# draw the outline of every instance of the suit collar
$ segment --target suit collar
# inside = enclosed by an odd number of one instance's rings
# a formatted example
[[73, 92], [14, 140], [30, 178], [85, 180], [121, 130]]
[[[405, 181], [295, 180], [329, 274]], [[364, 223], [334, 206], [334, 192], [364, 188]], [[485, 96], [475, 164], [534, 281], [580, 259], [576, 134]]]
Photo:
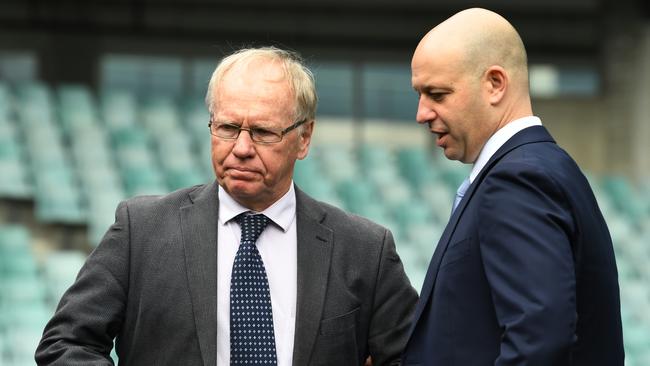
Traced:
[[196, 329], [204, 365], [216, 365], [217, 323], [217, 239], [218, 199], [217, 189], [218, 185], [216, 181], [209, 185], [199, 186], [189, 193], [189, 198], [192, 203], [180, 208], [182, 234], [188, 285], [191, 298]]
[[323, 310], [329, 274], [333, 244], [333, 231], [323, 224], [326, 214], [319, 204], [296, 187], [297, 243], [297, 294], [296, 327], [293, 350], [293, 365], [305, 365], [309, 363], [319, 328]]
[[541, 126], [541, 121], [538, 117], [532, 116], [527, 116], [510, 122], [497, 131], [490, 137], [481, 150], [478, 157], [474, 163], [470, 175], [470, 182], [473, 182], [492, 156], [496, 153], [501, 146], [502, 146], [516, 134], [526, 128], [534, 126]]
[[441, 261], [460, 218], [478, 186], [492, 168], [507, 154], [511, 151], [523, 145], [540, 142], [547, 142], [556, 143], [544, 126], [534, 126], [522, 130], [514, 135], [500, 147], [488, 161], [475, 180], [469, 187], [459, 205], [451, 216], [447, 225], [436, 247], [429, 266], [420, 295], [420, 300], [417, 305], [410, 333], [412, 334], [424, 309], [431, 300], [431, 296], [434, 286]]

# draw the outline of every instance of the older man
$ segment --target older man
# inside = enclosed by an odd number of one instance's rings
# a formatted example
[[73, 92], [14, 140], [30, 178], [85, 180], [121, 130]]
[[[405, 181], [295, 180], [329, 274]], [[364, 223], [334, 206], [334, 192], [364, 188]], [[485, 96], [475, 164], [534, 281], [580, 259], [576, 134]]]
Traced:
[[472, 172], [459, 189], [451, 218], [436, 248], [424, 283], [403, 362], [407, 365], [447, 366], [499, 365], [556, 366], [564, 365], [605, 366], [623, 365], [624, 358], [616, 264], [609, 232], [587, 181], [571, 157], [557, 145], [532, 111], [528, 88], [527, 59], [522, 40], [510, 23], [496, 13], [483, 9], [469, 9], [456, 14], [430, 31], [418, 45], [412, 59], [412, 85], [419, 95], [417, 122], [428, 125], [447, 158], [473, 164]]
[[213, 165], [217, 182], [181, 190], [164, 196], [134, 198], [118, 205], [116, 221], [86, 263], [73, 286], [65, 293], [52, 320], [47, 326], [35, 357], [40, 365], [110, 364], [109, 355], [115, 337], [120, 364], [131, 365], [361, 365], [369, 355], [378, 366], [397, 362], [405, 342], [416, 295], [403, 270], [389, 231], [371, 222], [310, 198], [292, 183], [295, 160], [306, 158], [314, 126], [316, 98], [312, 75], [294, 54], [273, 48], [243, 50], [223, 59], [213, 74], [206, 99], [211, 116], [210, 127]]

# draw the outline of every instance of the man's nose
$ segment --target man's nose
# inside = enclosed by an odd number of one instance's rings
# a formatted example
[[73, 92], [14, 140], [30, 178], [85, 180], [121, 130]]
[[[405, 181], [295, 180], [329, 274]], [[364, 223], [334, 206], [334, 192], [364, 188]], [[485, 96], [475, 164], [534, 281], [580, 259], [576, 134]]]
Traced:
[[233, 154], [239, 157], [247, 157], [253, 155], [255, 151], [254, 143], [251, 137], [250, 131], [241, 129], [239, 134], [235, 141], [235, 145], [233, 148]]
[[418, 103], [418, 107], [416, 115], [416, 121], [421, 124], [428, 123], [432, 121], [436, 118], [436, 114], [434, 110], [428, 105], [428, 101], [426, 100], [425, 96], [420, 96]]

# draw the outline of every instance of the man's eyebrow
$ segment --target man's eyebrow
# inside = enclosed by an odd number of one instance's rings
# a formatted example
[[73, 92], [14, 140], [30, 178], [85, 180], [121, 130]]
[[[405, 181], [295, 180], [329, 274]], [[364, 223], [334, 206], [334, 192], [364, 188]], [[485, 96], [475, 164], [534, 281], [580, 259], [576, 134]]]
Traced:
[[281, 129], [281, 127], [275, 123], [270, 121], [260, 121], [254, 122], [251, 124], [249, 124], [249, 127], [253, 128], [257, 128], [272, 129], [272, 130], [277, 129]]
[[452, 92], [455, 90], [453, 88], [433, 85], [424, 85], [420, 86], [413, 86], [413, 88], [416, 92], [421, 93], [421, 92], [428, 93], [447, 93]]

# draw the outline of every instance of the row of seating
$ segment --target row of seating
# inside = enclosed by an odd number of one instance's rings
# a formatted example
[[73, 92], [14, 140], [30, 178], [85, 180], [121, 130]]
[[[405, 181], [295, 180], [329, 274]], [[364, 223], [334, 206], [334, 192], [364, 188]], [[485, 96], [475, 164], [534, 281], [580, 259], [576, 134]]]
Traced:
[[0, 172], [0, 196], [4, 197], [20, 199], [31, 197], [33, 193], [32, 187], [28, 182], [28, 175], [23, 162], [23, 147], [20, 143], [16, 126], [12, 113], [14, 108], [10, 91], [6, 84], [0, 84]]
[[0, 225], [0, 365], [32, 365], [34, 352], [43, 330], [64, 290], [72, 283], [85, 258], [82, 252], [59, 252], [48, 256], [44, 263], [37, 262], [32, 250], [30, 234], [25, 227], [14, 225]]

